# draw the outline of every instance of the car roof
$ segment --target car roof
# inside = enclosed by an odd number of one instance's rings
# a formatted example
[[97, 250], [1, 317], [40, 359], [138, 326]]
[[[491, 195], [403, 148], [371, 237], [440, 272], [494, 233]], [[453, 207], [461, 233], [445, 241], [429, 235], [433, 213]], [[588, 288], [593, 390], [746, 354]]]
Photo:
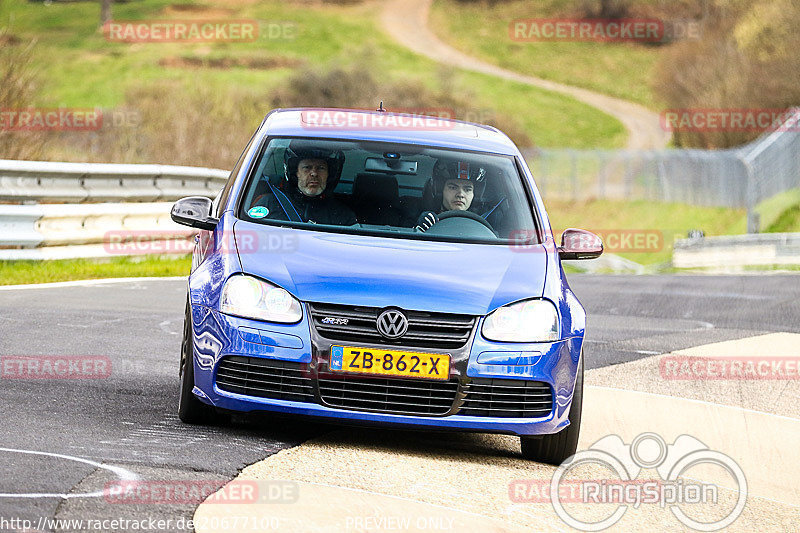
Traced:
[[432, 146], [480, 151], [515, 156], [519, 151], [507, 136], [495, 128], [490, 126], [432, 116], [352, 109], [322, 108], [273, 109], [263, 120], [267, 135], [274, 136], [344, 139], [409, 143]]

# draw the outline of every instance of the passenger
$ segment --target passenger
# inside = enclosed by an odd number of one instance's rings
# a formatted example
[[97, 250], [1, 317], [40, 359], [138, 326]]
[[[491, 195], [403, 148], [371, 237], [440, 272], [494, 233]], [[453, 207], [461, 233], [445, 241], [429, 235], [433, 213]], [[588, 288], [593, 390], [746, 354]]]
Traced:
[[268, 217], [273, 219], [333, 225], [353, 225], [357, 223], [356, 215], [350, 208], [333, 197], [332, 193], [341, 176], [343, 154], [339, 151], [324, 150], [318, 147], [293, 144], [286, 148], [284, 156], [285, 182], [278, 187], [268, 184], [269, 192], [257, 199], [258, 205], [265, 205], [268, 211]]
[[471, 166], [468, 162], [456, 161], [444, 162], [440, 160], [434, 166], [431, 182], [433, 198], [432, 205], [438, 207], [423, 212], [418, 219], [416, 230], [424, 232], [439, 221], [438, 214], [448, 211], [458, 210], [463, 211], [469, 210], [476, 195], [480, 197], [485, 186], [485, 178], [486, 172], [484, 168]]

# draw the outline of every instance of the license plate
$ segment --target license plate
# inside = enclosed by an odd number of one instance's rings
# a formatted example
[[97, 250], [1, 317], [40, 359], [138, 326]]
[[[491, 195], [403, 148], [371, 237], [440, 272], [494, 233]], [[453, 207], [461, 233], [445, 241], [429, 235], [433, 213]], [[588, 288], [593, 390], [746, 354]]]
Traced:
[[444, 354], [436, 354], [368, 348], [337, 346], [331, 346], [330, 370], [337, 372], [350, 372], [354, 373], [445, 380], [449, 378], [450, 355]]

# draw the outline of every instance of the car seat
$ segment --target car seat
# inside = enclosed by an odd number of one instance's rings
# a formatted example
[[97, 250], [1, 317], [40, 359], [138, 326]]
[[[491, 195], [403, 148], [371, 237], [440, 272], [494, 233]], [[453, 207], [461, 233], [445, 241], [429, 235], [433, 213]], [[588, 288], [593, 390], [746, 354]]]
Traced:
[[352, 194], [352, 206], [360, 223], [365, 224], [399, 226], [402, 218], [400, 203], [398, 181], [394, 176], [374, 173], [358, 173], [354, 180]]

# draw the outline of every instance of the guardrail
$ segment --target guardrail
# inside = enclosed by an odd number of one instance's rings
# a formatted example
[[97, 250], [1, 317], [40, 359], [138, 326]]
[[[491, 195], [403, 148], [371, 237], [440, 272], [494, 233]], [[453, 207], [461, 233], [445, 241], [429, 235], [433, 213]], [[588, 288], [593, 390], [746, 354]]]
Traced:
[[171, 221], [169, 214], [173, 202], [182, 197], [194, 195], [213, 197], [220, 191], [229, 175], [227, 171], [216, 169], [163, 165], [96, 164], [0, 160], [0, 260], [31, 260], [81, 258], [149, 254], [190, 253], [194, 232]]
[[676, 268], [718, 268], [723, 269], [753, 266], [779, 266], [800, 265], [800, 233], [769, 233], [711, 237], [677, 240], [674, 245], [673, 264]]
[[[226, 182], [228, 171], [194, 167], [154, 165], [68, 163], [0, 160], [0, 260], [31, 259], [50, 259], [167, 253], [188, 253], [192, 248], [186, 245], [193, 232], [172, 222], [168, 216], [173, 201], [189, 195], [215, 196]], [[739, 236], [681, 240], [675, 243], [673, 265], [679, 268], [738, 267], [754, 265], [800, 265], [800, 234], [752, 234]]]
[[158, 165], [73, 163], [0, 160], [0, 202], [31, 203], [145, 202], [174, 201], [184, 196], [197, 195], [213, 196], [221, 189], [230, 172], [223, 170], [193, 167]]
[[0, 260], [35, 260], [123, 256], [149, 254], [184, 254], [190, 252], [195, 231], [173, 222], [170, 217], [171, 202], [158, 203], [100, 204], [64, 204], [0, 205]]

